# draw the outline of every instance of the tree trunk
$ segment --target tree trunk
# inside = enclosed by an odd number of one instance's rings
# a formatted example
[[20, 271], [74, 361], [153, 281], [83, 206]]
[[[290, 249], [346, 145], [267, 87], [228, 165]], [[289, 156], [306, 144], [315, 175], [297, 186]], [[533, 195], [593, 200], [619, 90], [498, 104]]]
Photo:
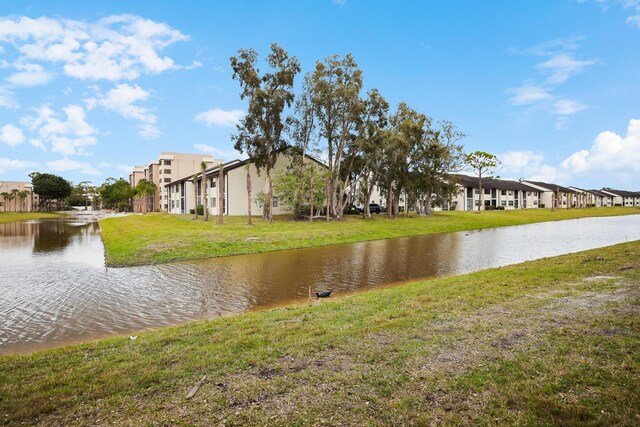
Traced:
[[313, 220], [314, 210], [314, 172], [316, 172], [312, 170], [312, 173], [310, 179], [310, 222], [314, 221]]
[[388, 183], [387, 200], [387, 214], [388, 218], [393, 218], [393, 213], [394, 209], [393, 204], [393, 200], [392, 183], [390, 182]]
[[224, 189], [225, 185], [224, 180], [224, 168], [222, 163], [219, 164], [218, 183], [218, 224], [223, 224], [224, 212]]
[[198, 197], [197, 180], [195, 180], [194, 183], [194, 204], [195, 208], [194, 211], [195, 215], [195, 219], [198, 219]]
[[247, 207], [248, 221], [248, 225], [252, 225], [252, 211], [251, 213], [252, 205], [252, 187], [250, 171], [249, 167], [247, 167], [247, 172], [246, 176], [247, 184], [248, 203]]
[[268, 193], [267, 196], [267, 202], [268, 206], [267, 212], [268, 218], [267, 218], [270, 223], [272, 223], [273, 215], [273, 189], [271, 177], [270, 172], [271, 171], [267, 170], [266, 177], [266, 184]]
[[327, 178], [326, 186], [325, 190], [326, 200], [326, 221], [328, 222], [330, 218], [330, 178]]
[[483, 204], [483, 197], [482, 182], [481, 173], [479, 176], [479, 199], [478, 212], [480, 212]]
[[207, 180], [206, 175], [204, 170], [202, 173], [202, 180], [201, 187], [202, 191], [203, 219], [206, 223], [208, 220], [208, 207], [207, 194], [208, 190], [207, 185]]

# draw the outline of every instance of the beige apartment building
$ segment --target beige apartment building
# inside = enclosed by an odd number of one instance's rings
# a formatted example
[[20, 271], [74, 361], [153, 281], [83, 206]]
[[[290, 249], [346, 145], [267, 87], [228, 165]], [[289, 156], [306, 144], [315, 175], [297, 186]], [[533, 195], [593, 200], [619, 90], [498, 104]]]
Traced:
[[[206, 170], [207, 192], [205, 199], [210, 215], [217, 215], [221, 206], [225, 215], [238, 216], [247, 214], [248, 193], [247, 188], [247, 169], [251, 177], [252, 187], [252, 213], [259, 216], [263, 213], [255, 199], [255, 195], [266, 190], [265, 174], [262, 170], [260, 175], [254, 165], [247, 160], [234, 160], [223, 164], [224, 174], [224, 191], [221, 204], [218, 198], [218, 187], [219, 163]], [[194, 185], [192, 176], [187, 175], [170, 183], [168, 189], [169, 213], [180, 214], [187, 214], [198, 205], [203, 205], [202, 190], [202, 174], [198, 174], [198, 182]], [[290, 164], [291, 158], [285, 155], [279, 155], [272, 171], [272, 177], [285, 171]], [[279, 201], [277, 197], [273, 198], [273, 214], [277, 215], [289, 212]], [[327, 168], [323, 164], [307, 157], [304, 162], [315, 164], [317, 168]]]
[[133, 204], [134, 212], [143, 212], [143, 203], [147, 203], [147, 211], [161, 211], [165, 212], [169, 210], [169, 205], [168, 192], [166, 186], [170, 183], [183, 177], [192, 175], [201, 171], [201, 163], [204, 161], [208, 168], [220, 162], [210, 155], [169, 152], [161, 152], [158, 160], [154, 160], [145, 166], [135, 166], [129, 176], [129, 182], [134, 188], [142, 178], [152, 182], [156, 185], [156, 191], [154, 195], [145, 200], [136, 199]]
[[38, 195], [33, 193], [32, 188], [32, 182], [4, 181], [0, 181], [0, 200], [3, 204], [0, 210], [3, 212], [31, 212], [38, 209], [39, 199]]

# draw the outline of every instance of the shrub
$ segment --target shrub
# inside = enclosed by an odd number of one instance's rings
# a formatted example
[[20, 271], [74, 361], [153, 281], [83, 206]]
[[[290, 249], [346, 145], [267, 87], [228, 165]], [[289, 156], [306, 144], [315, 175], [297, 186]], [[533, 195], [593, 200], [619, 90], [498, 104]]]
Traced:
[[544, 208], [547, 206], [543, 203], [539, 205], [540, 208]]
[[[198, 205], [198, 215], [203, 215], [204, 213], [204, 209], [203, 205]], [[190, 214], [195, 214], [195, 210], [194, 209], [190, 209]]]

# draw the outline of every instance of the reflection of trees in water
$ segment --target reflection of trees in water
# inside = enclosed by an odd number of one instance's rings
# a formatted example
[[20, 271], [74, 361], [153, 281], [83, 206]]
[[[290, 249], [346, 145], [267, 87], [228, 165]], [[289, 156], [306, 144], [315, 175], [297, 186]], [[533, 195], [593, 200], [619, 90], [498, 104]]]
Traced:
[[77, 226], [72, 226], [66, 221], [43, 221], [33, 228], [33, 253], [59, 251], [68, 246], [73, 237], [91, 234], [95, 234], [97, 223], [89, 223], [85, 225]]

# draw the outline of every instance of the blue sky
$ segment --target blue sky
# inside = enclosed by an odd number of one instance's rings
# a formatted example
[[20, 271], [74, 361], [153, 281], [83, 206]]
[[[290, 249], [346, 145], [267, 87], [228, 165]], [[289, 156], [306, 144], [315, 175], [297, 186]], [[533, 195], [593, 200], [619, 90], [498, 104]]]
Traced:
[[352, 53], [363, 71], [366, 88], [378, 88], [393, 106], [403, 101], [434, 118], [451, 120], [468, 135], [463, 141], [467, 151], [482, 150], [499, 155], [504, 165], [497, 175], [506, 178], [533, 178], [582, 187], [613, 187], [640, 190], [640, 0], [468, 1], [276, 1], [192, 2], [126, 1], [100, 2], [46, 1], [0, 3], [0, 180], [25, 180], [32, 170], [59, 174], [74, 182], [90, 180], [99, 185], [109, 176], [127, 176], [131, 166], [155, 160], [161, 151], [205, 152], [227, 160], [242, 157], [234, 151], [229, 137], [247, 105], [239, 97], [239, 84], [232, 80], [229, 59], [239, 48], [253, 47], [263, 56], [274, 41], [299, 58], [304, 74], [327, 55]]

